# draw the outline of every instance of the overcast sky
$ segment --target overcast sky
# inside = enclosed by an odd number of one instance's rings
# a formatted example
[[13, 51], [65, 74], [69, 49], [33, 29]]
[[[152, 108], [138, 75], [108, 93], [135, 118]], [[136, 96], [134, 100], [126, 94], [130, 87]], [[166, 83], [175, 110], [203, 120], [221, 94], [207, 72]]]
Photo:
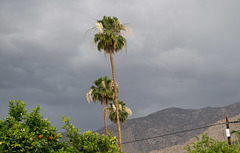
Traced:
[[240, 101], [240, 29], [240, 0], [153, 0], [143, 1], [137, 0], [125, 1], [103, 0], [9, 0], [0, 0], [0, 120], [8, 114], [8, 100], [21, 99], [26, 103], [29, 111], [37, 105], [41, 105], [41, 114], [50, 120], [53, 125], [60, 129], [62, 125], [61, 116], [66, 115], [71, 117], [71, 122], [83, 132], [89, 130], [96, 130], [104, 126], [102, 106], [98, 103], [88, 104], [85, 96], [96, 79], [105, 76], [112, 76], [109, 56], [105, 57], [103, 52], [99, 52], [91, 46], [94, 34], [85, 36], [86, 31], [95, 26], [96, 19], [101, 19], [104, 15], [117, 17], [124, 23], [129, 23], [134, 32], [133, 36], [126, 37], [128, 42], [127, 56], [124, 52], [115, 54], [114, 58], [117, 80], [120, 92], [119, 99], [124, 100], [133, 111], [132, 118], [141, 117], [168, 107], [193, 108], [201, 108], [209, 106], [216, 107], [229, 105]]

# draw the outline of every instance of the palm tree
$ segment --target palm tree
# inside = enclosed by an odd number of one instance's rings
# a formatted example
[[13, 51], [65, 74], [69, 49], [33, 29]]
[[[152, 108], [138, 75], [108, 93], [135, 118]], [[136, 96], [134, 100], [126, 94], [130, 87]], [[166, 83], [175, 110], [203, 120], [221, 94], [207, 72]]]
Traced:
[[106, 107], [109, 103], [109, 101], [112, 101], [114, 97], [113, 85], [113, 81], [106, 76], [105, 77], [101, 77], [97, 80], [94, 82], [95, 86], [93, 85], [88, 93], [86, 94], [87, 100], [90, 104], [91, 101], [98, 102], [96, 101], [100, 101], [103, 106], [104, 104], [104, 110], [103, 108], [104, 114], [104, 121], [106, 136], [108, 136], [107, 127], [107, 122], [106, 115], [107, 117]]
[[[124, 32], [128, 30], [127, 26], [121, 23], [119, 19], [116, 17], [110, 17], [104, 16], [102, 20], [97, 20], [96, 27], [95, 27], [89, 30], [95, 29], [99, 29], [99, 32], [94, 35], [94, 43], [97, 44], [97, 48], [100, 52], [103, 50], [105, 54], [109, 54], [111, 63], [113, 80], [114, 87], [114, 91], [115, 97], [114, 95], [115, 100], [116, 110], [120, 109], [118, 107], [118, 99], [117, 86], [115, 72], [113, 57], [113, 54], [118, 52], [125, 48], [126, 51], [126, 46], [127, 44], [126, 39], [122, 36]], [[118, 137], [118, 141], [120, 149], [121, 153], [122, 152], [121, 133], [118, 110], [116, 113], [117, 121]]]
[[[124, 123], [128, 118], [128, 117], [132, 115], [132, 113], [131, 109], [125, 106], [126, 104], [126, 103], [120, 100], [118, 101], [119, 107], [119, 119], [121, 123]], [[107, 108], [108, 113], [109, 117], [109, 118], [112, 122], [116, 124], [117, 123], [116, 114], [116, 107], [114, 103], [110, 103], [110, 107]]]

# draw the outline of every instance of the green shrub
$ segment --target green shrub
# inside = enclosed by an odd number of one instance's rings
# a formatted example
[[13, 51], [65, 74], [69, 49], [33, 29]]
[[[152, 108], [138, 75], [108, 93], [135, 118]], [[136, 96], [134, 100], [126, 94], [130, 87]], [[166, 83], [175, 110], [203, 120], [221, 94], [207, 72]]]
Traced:
[[240, 153], [240, 150], [235, 146], [234, 145], [230, 147], [229, 146], [227, 142], [228, 141], [220, 141], [209, 138], [210, 137], [206, 135], [208, 134], [203, 134], [202, 137], [201, 141], [200, 138], [196, 136], [197, 140], [197, 142], [191, 143], [191, 145], [188, 144], [187, 147], [183, 148], [186, 150], [190, 153]]
[[27, 105], [22, 101], [20, 100], [16, 101], [9, 101], [9, 113], [7, 117], [0, 121], [0, 153], [14, 153], [12, 152], [21, 153], [95, 153], [99, 152], [104, 153], [115, 153], [119, 152], [116, 136], [114, 138], [110, 132], [108, 137], [103, 135], [99, 137], [98, 133], [93, 133], [90, 131], [86, 132], [79, 136], [79, 130], [70, 123], [69, 124], [70, 118], [63, 117], [63, 122], [66, 124], [62, 127], [67, 130], [67, 135], [69, 138], [69, 145], [65, 142], [59, 142], [59, 140], [62, 136], [58, 133], [56, 128], [52, 126], [48, 119], [44, 119], [40, 114], [40, 107], [38, 106], [30, 112], [28, 114], [27, 111], [24, 107]]
[[116, 137], [113, 137], [111, 132], [110, 131], [108, 136], [101, 135], [100, 137], [98, 133], [93, 133], [90, 131], [88, 131], [84, 133], [81, 135], [79, 135], [79, 130], [73, 125], [69, 122], [70, 120], [70, 118], [65, 116], [64, 115], [62, 120], [65, 124], [62, 128], [67, 130], [67, 137], [69, 137], [68, 143], [69, 141], [70, 146], [68, 149], [69, 152], [91, 153], [115, 153], [119, 152], [119, 150]]
[[0, 152], [6, 153], [9, 152], [42, 152], [46, 153], [51, 152], [56, 152], [63, 148], [64, 144], [59, 142], [58, 142], [61, 135], [57, 133], [57, 129], [51, 125], [48, 119], [43, 120], [39, 112], [41, 108], [38, 106], [29, 113], [23, 108], [27, 105], [23, 101], [19, 100], [14, 104], [14, 100], [9, 102], [9, 114], [4, 120], [0, 120]]

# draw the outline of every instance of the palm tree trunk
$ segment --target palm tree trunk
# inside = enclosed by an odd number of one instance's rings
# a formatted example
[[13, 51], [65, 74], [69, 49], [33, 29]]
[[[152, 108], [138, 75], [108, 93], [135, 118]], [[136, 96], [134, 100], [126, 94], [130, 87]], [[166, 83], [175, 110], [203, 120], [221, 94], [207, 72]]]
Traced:
[[104, 120], [105, 130], [106, 136], [108, 136], [107, 125], [106, 111], [106, 101], [105, 98], [103, 104], [104, 102]]
[[122, 152], [122, 148], [121, 135], [121, 131], [119, 117], [119, 110], [118, 112], [119, 108], [118, 101], [117, 86], [115, 72], [114, 64], [113, 59], [112, 53], [113, 55], [113, 50], [111, 50], [110, 53], [110, 58], [112, 70], [113, 80], [114, 85], [115, 101], [116, 109], [117, 123], [118, 137], [118, 141], [120, 149], [120, 152]]

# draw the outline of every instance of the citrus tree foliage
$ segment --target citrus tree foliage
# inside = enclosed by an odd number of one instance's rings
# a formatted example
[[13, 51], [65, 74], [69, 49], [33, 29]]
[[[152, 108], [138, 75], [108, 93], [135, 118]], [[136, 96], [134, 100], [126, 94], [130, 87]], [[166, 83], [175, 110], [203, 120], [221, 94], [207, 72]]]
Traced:
[[57, 129], [51, 125], [48, 119], [43, 119], [39, 112], [41, 107], [38, 106], [29, 113], [27, 111], [24, 107], [26, 106], [23, 101], [19, 100], [14, 103], [14, 101], [9, 101], [9, 114], [4, 120], [0, 120], [0, 152], [32, 152], [58, 152], [64, 145], [64, 143], [60, 143], [58, 142], [61, 135], [57, 133]]
[[23, 108], [27, 105], [22, 101], [20, 100], [15, 103], [17, 104], [14, 104], [14, 101], [10, 101], [9, 104], [9, 115], [13, 117], [15, 117], [13, 118], [17, 121], [21, 121], [23, 118], [25, 114], [26, 116], [27, 110]]
[[67, 137], [69, 137], [68, 143], [69, 141], [70, 146], [68, 149], [68, 151], [72, 152], [91, 153], [115, 153], [119, 152], [119, 150], [116, 137], [113, 137], [111, 132], [109, 132], [108, 136], [101, 135], [100, 137], [98, 133], [93, 133], [90, 131], [88, 131], [84, 133], [81, 135], [79, 135], [79, 131], [75, 126], [70, 123], [70, 118], [65, 116], [64, 115], [62, 121], [66, 124], [62, 127], [67, 131]]
[[57, 129], [51, 125], [48, 119], [44, 119], [40, 114], [40, 107], [38, 106], [28, 113], [24, 107], [26, 106], [23, 101], [20, 100], [16, 101], [9, 101], [9, 114], [7, 117], [0, 121], [0, 153], [14, 153], [12, 152], [21, 153], [87, 153], [85, 152], [92, 153], [102, 152], [105, 153], [117, 153], [119, 149], [116, 142], [116, 137], [113, 137], [110, 133], [108, 137], [106, 137], [103, 135], [99, 137], [97, 133], [93, 133], [89, 131], [84, 133], [81, 135], [78, 134], [79, 130], [71, 124], [69, 122], [70, 118], [63, 117], [63, 122], [66, 124], [62, 127], [67, 130], [67, 134], [69, 138], [69, 145], [65, 142], [59, 142], [59, 139], [62, 137], [60, 133], [57, 133]]
[[232, 145], [230, 148], [229, 146], [227, 142], [228, 141], [220, 141], [209, 138], [210, 137], [206, 135], [208, 134], [203, 134], [201, 140], [200, 138], [196, 136], [197, 140], [197, 142], [192, 143], [189, 145], [188, 143], [187, 147], [183, 148], [186, 150], [190, 153], [240, 153], [240, 151], [236, 145]]

